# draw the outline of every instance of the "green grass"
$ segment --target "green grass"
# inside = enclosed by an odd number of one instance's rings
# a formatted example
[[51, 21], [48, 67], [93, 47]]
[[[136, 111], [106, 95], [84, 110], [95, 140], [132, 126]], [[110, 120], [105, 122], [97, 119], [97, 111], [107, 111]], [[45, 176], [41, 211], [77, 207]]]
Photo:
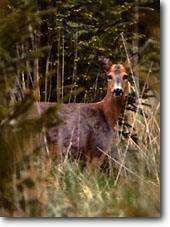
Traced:
[[[12, 154], [15, 161], [15, 155], [20, 154], [11, 174], [9, 171], [9, 176], [2, 175], [0, 189], [0, 216], [29, 217], [160, 217], [160, 132], [157, 114], [150, 110], [148, 112], [148, 118], [141, 117], [136, 113], [133, 118], [138, 138], [138, 145], [132, 139], [118, 138], [114, 141], [114, 153], [106, 154], [105, 166], [96, 169], [82, 168], [79, 161], [67, 159], [63, 163], [57, 164], [56, 160], [46, 155], [46, 150], [42, 147], [36, 150], [33, 141], [34, 136], [27, 136], [28, 130], [24, 137], [24, 130], [20, 131], [23, 133], [16, 134], [16, 131], [8, 130], [6, 135], [6, 126], [1, 136], [5, 140], [1, 147], [5, 152], [4, 144], [8, 144], [9, 155]], [[10, 166], [10, 162], [4, 161], [5, 171]], [[1, 164], [1, 171], [3, 170]]]
[[115, 186], [115, 178], [99, 170], [92, 171], [88, 170], [81, 171], [76, 162], [74, 163], [68, 163], [65, 165], [57, 166], [52, 168], [51, 177], [49, 181], [48, 196], [49, 200], [48, 207], [48, 216], [57, 217], [129, 217], [133, 216], [138, 217], [155, 217], [159, 216], [159, 186], [145, 179], [143, 181], [131, 176], [121, 177], [118, 184]]

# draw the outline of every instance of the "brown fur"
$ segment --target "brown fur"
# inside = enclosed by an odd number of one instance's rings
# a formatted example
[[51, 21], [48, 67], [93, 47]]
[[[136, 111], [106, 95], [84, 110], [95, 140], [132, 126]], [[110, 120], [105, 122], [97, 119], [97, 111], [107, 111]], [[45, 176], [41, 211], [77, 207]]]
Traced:
[[[112, 144], [114, 131], [113, 130], [118, 118], [124, 99], [124, 94], [119, 97], [115, 97], [112, 92], [114, 85], [112, 81], [108, 83], [107, 94], [103, 100], [99, 102], [86, 104], [82, 103], [70, 104], [63, 104], [59, 113], [64, 122], [61, 126], [51, 128], [47, 133], [47, 138], [51, 148], [50, 149], [55, 153], [60, 154], [61, 158], [64, 158], [70, 152], [74, 157], [82, 159], [92, 163], [93, 162], [97, 163], [96, 158], [102, 159], [103, 156], [101, 150], [107, 153]], [[107, 73], [114, 78], [114, 65], [110, 66], [110, 61], [109, 65], [104, 68], [107, 68]], [[40, 103], [40, 107], [41, 113], [50, 106], [56, 105], [49, 103]], [[125, 69], [121, 64], [120, 71], [120, 76], [126, 73]], [[125, 93], [127, 86], [122, 79], [122, 86]], [[107, 62], [105, 60], [105, 65]]]

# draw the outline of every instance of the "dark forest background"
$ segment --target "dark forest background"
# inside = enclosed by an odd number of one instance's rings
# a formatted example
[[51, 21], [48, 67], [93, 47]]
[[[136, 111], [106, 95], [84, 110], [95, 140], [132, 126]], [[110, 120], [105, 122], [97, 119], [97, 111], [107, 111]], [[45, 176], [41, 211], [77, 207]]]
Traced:
[[[94, 98], [100, 99], [104, 94], [103, 86], [105, 81], [98, 64], [98, 57], [102, 55], [110, 57], [113, 62], [123, 62], [127, 59], [120, 33], [123, 32], [127, 43], [127, 47], [130, 54], [138, 52], [140, 56], [140, 79], [145, 81], [145, 77], [151, 64], [153, 73], [150, 84], [150, 88], [158, 91], [159, 81], [159, 1], [120, 1], [116, 0], [98, 1], [30, 1], [7, 1], [3, 0], [1, 3], [1, 33], [0, 37], [1, 53], [1, 76], [5, 83], [9, 83], [10, 94], [13, 98], [22, 99], [25, 89], [32, 89], [36, 84], [39, 100], [60, 101], [65, 97], [65, 102], [72, 101], [82, 102], [87, 98], [86, 102], [95, 101]], [[5, 94], [1, 96], [5, 98], [8, 92], [4, 90]]]

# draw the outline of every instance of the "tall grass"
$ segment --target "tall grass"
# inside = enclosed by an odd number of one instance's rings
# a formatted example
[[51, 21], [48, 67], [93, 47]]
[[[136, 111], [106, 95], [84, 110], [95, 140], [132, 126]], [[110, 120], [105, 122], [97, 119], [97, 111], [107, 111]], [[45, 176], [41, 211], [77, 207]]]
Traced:
[[[102, 168], [98, 168], [94, 170], [88, 169], [82, 169], [79, 161], [67, 159], [64, 163], [57, 164], [55, 160], [46, 156], [45, 148], [41, 147], [36, 153], [30, 153], [32, 138], [25, 148], [30, 152], [24, 158], [20, 167], [19, 176], [17, 176], [17, 171], [12, 177], [12, 186], [13, 206], [11, 210], [7, 207], [1, 208], [1, 216], [29, 217], [36, 216], [51, 217], [160, 217], [160, 187], [159, 174], [160, 168], [159, 164], [160, 160], [159, 147], [159, 125], [157, 121], [157, 109], [155, 113], [149, 109], [147, 121], [144, 121], [143, 117], [137, 114], [135, 117], [135, 123], [138, 128], [138, 136], [139, 140], [137, 145], [130, 137], [125, 139], [116, 137], [113, 143], [113, 149], [106, 156], [105, 162]], [[149, 128], [149, 133], [146, 132], [146, 127]], [[144, 124], [147, 122], [147, 126]]]
[[[123, 141], [113, 141], [117, 142], [117, 146], [114, 145], [114, 152], [106, 155], [105, 166], [103, 169], [99, 168], [94, 170], [86, 169], [82, 171], [77, 160], [72, 162], [68, 160], [64, 163], [59, 165], [52, 164], [50, 171], [50, 177], [48, 181], [48, 210], [47, 212], [48, 216], [67, 217], [160, 217], [160, 188], [159, 173], [160, 169], [159, 162], [160, 158], [159, 151], [159, 129], [155, 115], [150, 113], [150, 115], [147, 120], [147, 126], [144, 123], [142, 118], [138, 116], [134, 119], [140, 128], [138, 136], [139, 140], [138, 144], [134, 143], [130, 138]], [[149, 127], [149, 134], [146, 133], [146, 126]], [[149, 144], [148, 137], [152, 140]], [[129, 143], [128, 150], [126, 147]]]

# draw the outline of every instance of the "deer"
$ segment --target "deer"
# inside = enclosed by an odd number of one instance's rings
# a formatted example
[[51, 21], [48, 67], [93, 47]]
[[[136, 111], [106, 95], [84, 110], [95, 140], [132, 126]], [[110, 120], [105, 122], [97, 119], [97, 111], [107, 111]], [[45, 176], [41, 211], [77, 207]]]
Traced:
[[[60, 125], [47, 130], [47, 139], [49, 146], [51, 152], [57, 154], [63, 160], [69, 153], [75, 157], [85, 161], [89, 165], [101, 165], [104, 155], [101, 151], [107, 153], [113, 143], [113, 139], [114, 129], [121, 111], [122, 106], [125, 100], [125, 96], [128, 91], [128, 75], [126, 67], [124, 64], [113, 64], [109, 57], [100, 57], [99, 62], [105, 73], [107, 80], [107, 92], [105, 96], [101, 101], [92, 103], [73, 103], [63, 104], [59, 111], [59, 115], [64, 122]], [[49, 107], [56, 104], [53, 103], [40, 102], [40, 111], [42, 112]]]

